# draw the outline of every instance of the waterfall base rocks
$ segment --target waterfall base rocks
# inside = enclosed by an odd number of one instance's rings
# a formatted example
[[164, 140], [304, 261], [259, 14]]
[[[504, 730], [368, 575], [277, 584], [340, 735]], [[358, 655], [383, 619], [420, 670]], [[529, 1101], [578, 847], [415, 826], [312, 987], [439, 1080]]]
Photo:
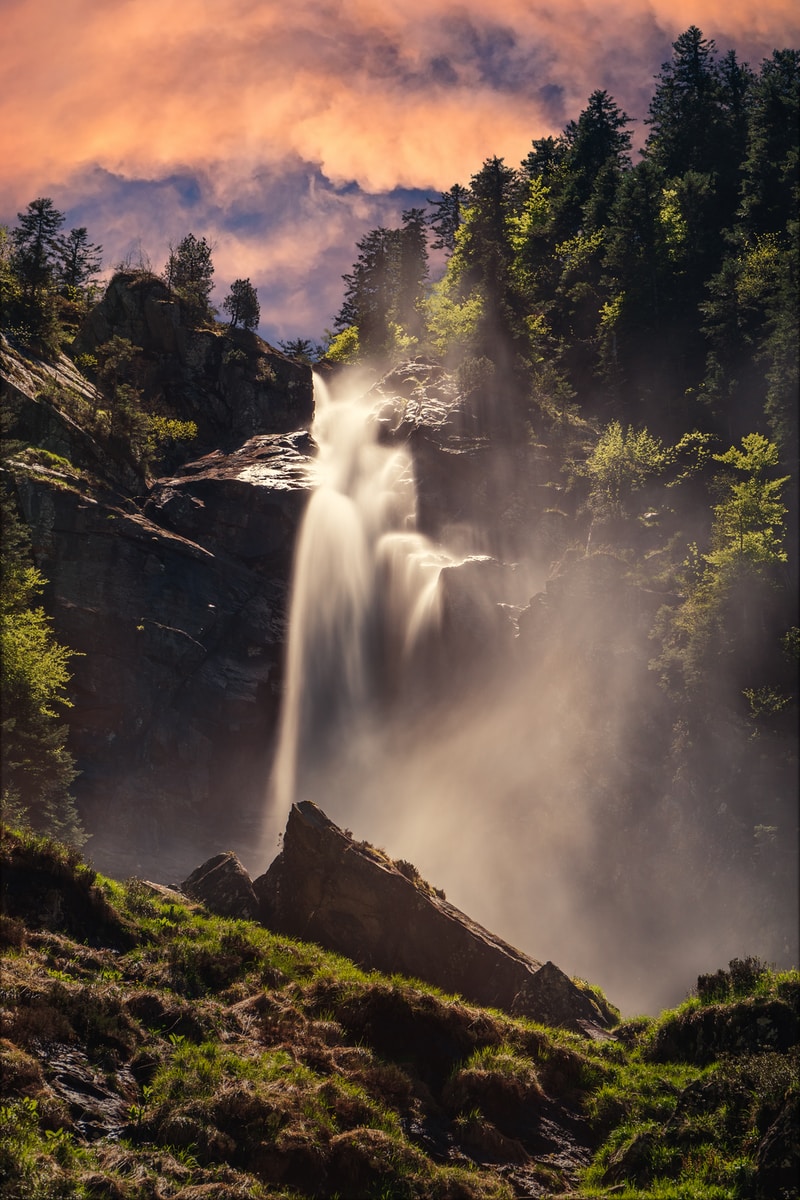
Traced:
[[515, 1015], [587, 1032], [598, 1032], [609, 1024], [609, 1014], [595, 998], [576, 986], [556, 965], [534, 961], [470, 919], [421, 880], [409, 863], [395, 862], [368, 844], [356, 842], [311, 802], [303, 802], [291, 808], [282, 849], [266, 873], [253, 882], [263, 923], [280, 933], [312, 941], [352, 959], [365, 968], [415, 977], [481, 1005], [496, 1007]]

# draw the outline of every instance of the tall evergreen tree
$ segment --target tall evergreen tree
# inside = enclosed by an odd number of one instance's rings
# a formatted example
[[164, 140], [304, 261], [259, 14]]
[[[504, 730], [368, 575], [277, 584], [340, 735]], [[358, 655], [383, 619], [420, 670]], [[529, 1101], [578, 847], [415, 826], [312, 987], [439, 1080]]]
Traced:
[[800, 51], [786, 49], [774, 52], [764, 63], [751, 91], [746, 157], [744, 162], [740, 219], [747, 234], [783, 233], [789, 221], [796, 220], [800, 205], [800, 150]]
[[64, 214], [58, 211], [50, 198], [42, 197], [30, 202], [25, 211], [18, 213], [18, 225], [12, 232], [17, 272], [27, 291], [36, 291], [51, 281], [57, 256], [58, 232], [65, 220]]
[[463, 221], [465, 211], [468, 206], [470, 198], [469, 189], [456, 183], [449, 191], [442, 194], [438, 200], [427, 200], [434, 207], [434, 212], [428, 215], [427, 219], [437, 238], [432, 244], [432, 249], [445, 249], [451, 254], [455, 248], [457, 233]]
[[559, 238], [571, 236], [585, 225], [585, 209], [601, 179], [605, 194], [609, 192], [609, 185], [630, 162], [631, 136], [626, 127], [632, 119], [618, 107], [606, 91], [598, 90], [593, 93], [577, 122], [569, 122], [564, 131], [565, 154], [563, 160], [562, 185], [557, 192], [555, 221]]
[[81, 288], [87, 285], [99, 271], [102, 263], [102, 246], [90, 242], [86, 227], [72, 228], [66, 237], [58, 237], [55, 248], [58, 261], [58, 274], [60, 283], [68, 287]]
[[418, 306], [424, 297], [425, 285], [428, 274], [428, 255], [425, 211], [419, 207], [402, 212], [403, 223], [399, 238], [399, 259], [397, 273], [397, 290], [393, 308], [397, 323], [413, 336], [418, 336], [422, 331], [422, 316]]
[[366, 358], [384, 358], [389, 345], [390, 325], [396, 301], [401, 240], [399, 229], [374, 228], [356, 244], [359, 255], [349, 275], [342, 276], [345, 284], [344, 301], [335, 321], [336, 329], [343, 330], [355, 326], [359, 332], [359, 342], [362, 355]]
[[646, 143], [646, 153], [668, 178], [690, 170], [708, 172], [716, 162], [720, 146], [720, 101], [715, 41], [705, 38], [697, 26], [692, 26], [674, 42], [672, 60], [663, 64], [646, 122], [651, 127]]
[[550, 185], [556, 182], [562, 172], [567, 152], [567, 143], [563, 136], [557, 137], [550, 136], [543, 138], [537, 139], [532, 142], [533, 148], [521, 165], [523, 173], [530, 178], [539, 178], [545, 185]]

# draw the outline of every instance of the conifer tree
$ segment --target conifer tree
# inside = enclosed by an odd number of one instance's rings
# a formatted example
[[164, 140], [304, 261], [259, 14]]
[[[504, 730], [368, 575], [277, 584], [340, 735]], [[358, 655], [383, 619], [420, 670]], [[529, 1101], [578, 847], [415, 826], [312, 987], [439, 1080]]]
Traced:
[[17, 272], [27, 291], [32, 292], [39, 290], [51, 281], [57, 256], [58, 232], [65, 220], [64, 214], [58, 211], [50, 198], [42, 197], [29, 203], [25, 211], [18, 213], [18, 225], [12, 232]]
[[236, 279], [232, 284], [228, 295], [223, 302], [222, 308], [230, 317], [230, 328], [239, 325], [246, 330], [254, 330], [258, 325], [260, 318], [260, 307], [256, 290], [248, 279]]
[[166, 282], [187, 304], [195, 317], [209, 316], [210, 311], [209, 299], [213, 284], [214, 267], [212, 260], [212, 247], [205, 237], [198, 238], [192, 233], [188, 233], [181, 241], [176, 249], [171, 248], [165, 272]]
[[60, 281], [65, 287], [84, 288], [99, 271], [102, 263], [102, 246], [90, 242], [86, 227], [72, 228], [67, 236], [58, 238], [55, 249], [58, 261], [58, 273]]
[[427, 220], [436, 235], [436, 239], [432, 244], [432, 249], [445, 249], [451, 254], [455, 248], [457, 233], [463, 221], [465, 211], [469, 203], [470, 190], [456, 183], [449, 191], [442, 194], [438, 200], [428, 200], [435, 211], [427, 216]]
[[720, 125], [719, 114], [720, 97], [716, 63], [716, 45], [712, 39], [706, 39], [697, 26], [692, 26], [674, 42], [672, 59], [662, 65], [656, 90], [650, 104], [647, 122], [651, 129], [646, 142], [646, 152], [667, 178], [683, 173], [688, 170], [708, 171], [719, 150]]

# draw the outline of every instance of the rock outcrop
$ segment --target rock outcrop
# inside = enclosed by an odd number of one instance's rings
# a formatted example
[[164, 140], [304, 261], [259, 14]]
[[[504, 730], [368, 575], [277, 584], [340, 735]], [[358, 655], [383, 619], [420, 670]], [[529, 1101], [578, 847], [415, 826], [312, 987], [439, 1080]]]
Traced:
[[232, 447], [258, 434], [294, 430], [308, 425], [313, 415], [313, 393], [310, 369], [268, 345], [254, 333], [222, 326], [194, 327], [187, 319], [180, 301], [157, 276], [142, 272], [120, 273], [113, 278], [101, 302], [88, 313], [73, 344], [73, 354], [93, 354], [115, 335], [127, 339], [140, 349], [139, 375], [146, 395], [162, 399], [180, 420], [193, 420], [198, 426], [200, 442], [205, 448], [221, 445]]
[[496, 434], [495, 420], [498, 397], [494, 391], [447, 372], [441, 365], [415, 358], [392, 369], [374, 385], [369, 394], [375, 405], [381, 440], [405, 442], [412, 450], [418, 497], [418, 526], [423, 533], [441, 540], [457, 553], [480, 554], [488, 551], [510, 561], [522, 556], [551, 562], [566, 544], [566, 531], [559, 527], [564, 488], [558, 458], [542, 445], [519, 444]]
[[212, 911], [221, 916], [254, 919], [257, 913], [258, 904], [250, 877], [234, 852], [227, 851], [213, 857], [194, 871], [181, 885], [183, 892], [192, 899], [200, 901]]
[[311, 802], [302, 802], [291, 809], [281, 852], [265, 874], [254, 881], [261, 921], [277, 931], [323, 945], [356, 961], [365, 968], [416, 977], [482, 1005], [501, 1008], [511, 1013], [578, 1029], [605, 1026], [606, 1016], [594, 1001], [552, 963], [538, 963], [476, 923], [421, 880], [410, 863], [396, 863], [370, 845], [355, 842]]
[[170, 478], [159, 479], [153, 484], [143, 510], [146, 516], [163, 527], [199, 543], [207, 549], [232, 555], [249, 563], [271, 561], [272, 567], [281, 566], [280, 575], [285, 577], [293, 553], [295, 536], [313, 481], [313, 445], [307, 432], [255, 436], [228, 454], [218, 451], [183, 466]]

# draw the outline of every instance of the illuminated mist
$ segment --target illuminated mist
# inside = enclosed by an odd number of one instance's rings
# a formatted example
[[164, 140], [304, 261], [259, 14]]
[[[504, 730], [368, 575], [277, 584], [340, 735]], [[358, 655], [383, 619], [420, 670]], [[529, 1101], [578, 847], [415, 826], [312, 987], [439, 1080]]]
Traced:
[[[792, 942], [796, 893], [780, 895], [719, 857], [712, 837], [695, 819], [701, 799], [667, 786], [659, 756], [671, 734], [657, 727], [659, 709], [629, 652], [630, 615], [613, 600], [590, 611], [558, 604], [560, 625], [546, 637], [515, 637], [509, 654], [494, 644], [470, 654], [449, 639], [441, 576], [465, 561], [417, 533], [414, 470], [407, 449], [381, 443], [379, 412], [351, 394], [334, 398], [316, 381], [319, 480], [299, 536], [291, 607], [286, 696], [268, 814], [267, 842], [274, 846], [293, 800], [311, 799], [341, 826], [415, 865], [459, 907], [536, 959], [551, 959], [569, 973], [599, 983], [626, 1014], [656, 1011], [683, 998], [699, 974], [751, 953], [786, 965], [797, 953]], [[515, 569], [524, 579], [543, 582], [551, 566], [533, 546]], [[578, 653], [583, 638], [604, 647], [602, 656]]]

